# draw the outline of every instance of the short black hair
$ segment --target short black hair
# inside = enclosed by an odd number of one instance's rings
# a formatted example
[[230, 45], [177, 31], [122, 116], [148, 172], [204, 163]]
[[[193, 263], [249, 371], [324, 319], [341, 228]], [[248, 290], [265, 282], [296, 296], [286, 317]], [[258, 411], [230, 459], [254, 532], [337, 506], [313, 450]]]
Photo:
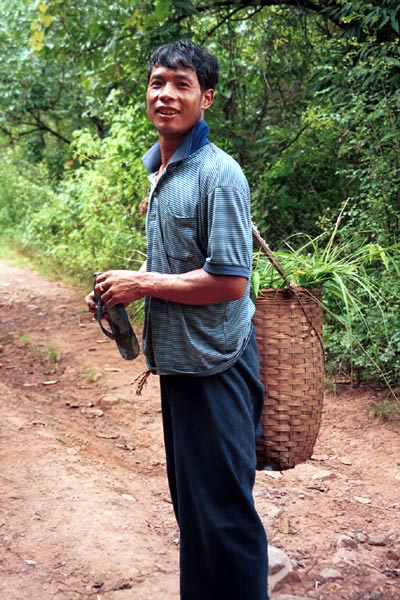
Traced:
[[215, 89], [219, 78], [219, 66], [217, 58], [213, 55], [209, 53], [205, 47], [197, 45], [188, 39], [181, 39], [162, 45], [153, 52], [148, 65], [147, 76], [147, 80], [149, 83], [152, 68], [158, 65], [172, 69], [183, 68], [191, 69], [195, 70], [200, 84], [201, 91], [203, 92], [209, 89]]

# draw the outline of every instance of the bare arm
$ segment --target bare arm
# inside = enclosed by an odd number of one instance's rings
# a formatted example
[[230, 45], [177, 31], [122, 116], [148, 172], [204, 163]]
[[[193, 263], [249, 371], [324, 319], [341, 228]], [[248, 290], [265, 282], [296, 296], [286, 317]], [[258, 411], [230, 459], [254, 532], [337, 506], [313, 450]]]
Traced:
[[247, 281], [245, 277], [233, 276], [213, 275], [208, 273], [202, 268], [182, 274], [172, 274], [148, 273], [141, 271], [114, 270], [106, 272], [98, 277], [97, 282], [96, 292], [102, 295], [102, 300], [112, 307], [118, 303], [128, 304], [133, 301], [146, 296], [150, 296], [169, 301], [185, 304], [199, 305], [216, 303], [240, 299], [245, 292]]

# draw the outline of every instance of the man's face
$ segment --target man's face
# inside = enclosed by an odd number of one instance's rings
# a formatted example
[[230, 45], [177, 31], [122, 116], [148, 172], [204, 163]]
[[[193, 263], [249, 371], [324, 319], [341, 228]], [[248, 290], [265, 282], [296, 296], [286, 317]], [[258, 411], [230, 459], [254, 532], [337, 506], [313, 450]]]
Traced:
[[202, 93], [196, 71], [191, 69], [183, 68], [171, 69], [157, 64], [151, 71], [146, 97], [147, 103], [147, 115], [161, 136], [183, 137], [203, 116], [204, 112], [212, 103], [214, 96], [214, 90], [210, 89]]

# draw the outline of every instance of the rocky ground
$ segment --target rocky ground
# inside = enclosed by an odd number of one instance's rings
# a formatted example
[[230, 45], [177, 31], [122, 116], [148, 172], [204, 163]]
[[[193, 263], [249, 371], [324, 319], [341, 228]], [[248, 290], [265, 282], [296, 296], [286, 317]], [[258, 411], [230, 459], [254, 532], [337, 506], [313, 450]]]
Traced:
[[[142, 356], [130, 364], [121, 359], [114, 343], [108, 340], [85, 310], [81, 296], [76, 291], [0, 260], [0, 600], [72, 600], [86, 598], [113, 600], [178, 600], [178, 552], [179, 538], [166, 483], [157, 377], [151, 377], [141, 396], [135, 396], [135, 378], [145, 369]], [[384, 422], [371, 415], [371, 403], [377, 398], [371, 390], [344, 389], [326, 395], [321, 429], [312, 459], [284, 473], [257, 472], [255, 498], [272, 547], [271, 600], [400, 600], [400, 485], [399, 422]]]

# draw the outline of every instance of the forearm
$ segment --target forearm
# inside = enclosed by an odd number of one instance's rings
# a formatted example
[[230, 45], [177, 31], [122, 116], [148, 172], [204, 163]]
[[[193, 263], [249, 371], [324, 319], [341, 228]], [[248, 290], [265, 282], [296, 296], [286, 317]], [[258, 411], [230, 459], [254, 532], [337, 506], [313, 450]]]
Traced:
[[247, 280], [243, 277], [234, 276], [214, 275], [208, 273], [203, 269], [200, 269], [181, 274], [171, 274], [149, 273], [144, 274], [141, 283], [144, 296], [149, 296], [177, 303], [197, 305], [210, 304], [240, 299], [243, 295], [246, 289]]
[[135, 300], [148, 296], [182, 304], [203, 305], [236, 300], [242, 297], [246, 290], [247, 278], [236, 276], [213, 275], [208, 273], [202, 268], [181, 274], [163, 274], [155, 272], [147, 272], [141, 269], [138, 271], [129, 271], [125, 270], [105, 272], [97, 277], [96, 293], [101, 296], [104, 302], [111, 307], [118, 303], [128, 304]]

